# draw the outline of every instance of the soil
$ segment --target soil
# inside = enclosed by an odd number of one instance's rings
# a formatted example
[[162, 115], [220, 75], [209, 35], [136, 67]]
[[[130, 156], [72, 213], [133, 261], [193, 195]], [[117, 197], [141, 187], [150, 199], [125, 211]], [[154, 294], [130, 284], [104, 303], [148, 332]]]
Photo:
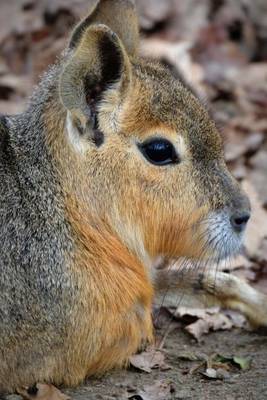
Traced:
[[[115, 399], [124, 400], [128, 399], [137, 400], [146, 399], [136, 394], [139, 390], [160, 380], [171, 383], [170, 389], [171, 393], [167, 394], [165, 400], [174, 399], [215, 400], [267, 400], [267, 332], [247, 332], [243, 330], [234, 330], [227, 332], [214, 332], [204, 337], [201, 343], [197, 343], [186, 333], [179, 328], [168, 335], [164, 348], [167, 363], [173, 368], [167, 371], [154, 370], [152, 373], [138, 372], [132, 369], [112, 372], [101, 378], [88, 380], [85, 385], [74, 390], [64, 390], [74, 400], [110, 400]], [[230, 378], [223, 380], [214, 380], [205, 378], [198, 369], [193, 374], [187, 373], [191, 368], [202, 363], [198, 361], [188, 361], [179, 359], [179, 354], [187, 352], [194, 353], [200, 352], [209, 356], [215, 353], [245, 357], [252, 357], [252, 363], [250, 369], [244, 372], [238, 369], [231, 371]], [[159, 397], [147, 397], [147, 399], [157, 400]]]

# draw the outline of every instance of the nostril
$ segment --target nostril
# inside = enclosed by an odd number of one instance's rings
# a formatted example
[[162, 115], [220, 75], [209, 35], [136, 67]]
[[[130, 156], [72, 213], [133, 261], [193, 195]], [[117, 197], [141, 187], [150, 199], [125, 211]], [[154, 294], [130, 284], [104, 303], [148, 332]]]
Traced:
[[246, 216], [235, 218], [235, 224], [238, 225], [242, 225], [247, 223], [249, 219], [249, 216], [248, 215]]
[[245, 228], [248, 221], [250, 217], [250, 213], [249, 212], [245, 212], [241, 213], [240, 212], [232, 215], [230, 219], [231, 224], [235, 231], [240, 232], [242, 232]]

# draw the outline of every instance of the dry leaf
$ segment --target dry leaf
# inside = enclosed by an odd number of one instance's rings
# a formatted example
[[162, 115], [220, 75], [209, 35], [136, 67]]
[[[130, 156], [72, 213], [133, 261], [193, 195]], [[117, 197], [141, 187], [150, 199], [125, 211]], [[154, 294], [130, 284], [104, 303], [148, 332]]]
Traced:
[[139, 354], [134, 355], [130, 357], [130, 364], [135, 368], [141, 371], [148, 372], [146, 373], [151, 373], [153, 368], [154, 369], [167, 370], [171, 368], [171, 367], [166, 364], [165, 361], [165, 357], [163, 353], [159, 351], [152, 349], [147, 349], [147, 350]]
[[[199, 308], [179, 307], [175, 313], [175, 318], [183, 318], [189, 316], [197, 318], [197, 320], [189, 324], [185, 328], [194, 338], [198, 340], [205, 334], [211, 331], [224, 330], [229, 330], [236, 326], [234, 318], [233, 319], [225, 313], [221, 311], [219, 307], [203, 308]], [[240, 324], [240, 319], [237, 322], [238, 327]]]
[[204, 319], [200, 319], [197, 321], [189, 325], [185, 328], [195, 339], [199, 340], [203, 334], [205, 334], [209, 332], [209, 331], [226, 330], [230, 330], [233, 326], [233, 324], [227, 316], [221, 313], [218, 313], [214, 315], [206, 315]]
[[34, 390], [21, 389], [17, 389], [17, 392], [26, 400], [70, 400], [70, 397], [64, 394], [60, 391], [54, 386], [50, 384], [45, 384], [39, 383], [33, 388]]
[[160, 381], [156, 381], [153, 385], [148, 385], [144, 387], [144, 389], [139, 391], [137, 395], [132, 395], [134, 396], [129, 397], [129, 400], [169, 400], [174, 397], [171, 395], [174, 391], [173, 385], [169, 382], [168, 381], [158, 380]]

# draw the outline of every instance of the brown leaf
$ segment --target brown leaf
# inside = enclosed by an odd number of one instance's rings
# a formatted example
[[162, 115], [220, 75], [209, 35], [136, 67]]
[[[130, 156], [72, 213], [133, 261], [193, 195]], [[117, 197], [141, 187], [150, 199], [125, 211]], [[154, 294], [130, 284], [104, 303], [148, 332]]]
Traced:
[[208, 321], [207, 321], [203, 319], [200, 319], [195, 322], [189, 325], [185, 328], [196, 340], [200, 340], [201, 337], [209, 332], [210, 328]]
[[50, 384], [46, 384], [38, 383], [39, 384], [36, 384], [37, 393], [36, 390], [35, 390], [31, 392], [25, 388], [21, 388], [17, 389], [17, 392], [26, 400], [70, 400], [70, 397], [64, 394], [60, 391], [54, 386]]
[[214, 315], [206, 315], [205, 319], [200, 319], [197, 321], [189, 325], [185, 328], [195, 339], [199, 340], [203, 334], [205, 334], [209, 332], [209, 331], [226, 330], [230, 330], [233, 326], [233, 324], [228, 317], [221, 313], [218, 313]]
[[160, 381], [156, 381], [153, 385], [148, 385], [144, 387], [144, 389], [139, 391], [138, 394], [131, 397], [128, 399], [136, 400], [134, 399], [151, 400], [168, 400], [174, 397], [171, 396], [174, 390], [172, 383], [167, 381], [159, 380]]
[[156, 369], [165, 370], [172, 368], [166, 364], [165, 361], [165, 357], [163, 353], [159, 351], [155, 350], [151, 348], [139, 354], [134, 355], [130, 357], [130, 364], [135, 368], [141, 371], [148, 372], [146, 373], [151, 373], [152, 369]]
[[196, 339], [199, 340], [202, 336], [210, 331], [225, 330], [229, 330], [235, 326], [233, 320], [224, 313], [220, 311], [219, 307], [214, 307], [203, 309], [199, 308], [179, 307], [176, 312], [175, 316], [178, 317], [192, 316], [197, 318], [197, 320], [191, 324], [187, 325], [185, 329]]

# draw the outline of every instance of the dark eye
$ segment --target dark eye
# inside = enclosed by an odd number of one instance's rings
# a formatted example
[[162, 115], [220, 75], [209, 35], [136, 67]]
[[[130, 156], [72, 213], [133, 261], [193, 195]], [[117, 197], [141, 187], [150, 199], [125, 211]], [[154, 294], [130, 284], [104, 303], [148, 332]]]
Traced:
[[139, 149], [148, 161], [154, 164], [159, 165], [165, 165], [179, 162], [177, 154], [173, 145], [168, 140], [162, 139], [154, 139], [138, 145]]

